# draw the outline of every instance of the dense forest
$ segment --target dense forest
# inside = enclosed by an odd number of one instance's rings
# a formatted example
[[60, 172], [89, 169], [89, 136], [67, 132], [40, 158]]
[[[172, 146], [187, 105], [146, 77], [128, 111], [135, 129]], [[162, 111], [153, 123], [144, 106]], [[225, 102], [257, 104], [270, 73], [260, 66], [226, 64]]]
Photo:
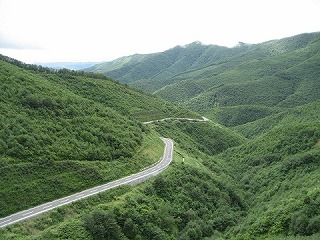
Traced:
[[[159, 175], [135, 186], [123, 186], [64, 206], [25, 221], [0, 229], [0, 239], [93, 239], [205, 239], [209, 240], [230, 239], [316, 240], [320, 238], [320, 144], [319, 47], [319, 33], [306, 34], [253, 46], [244, 44], [233, 49], [207, 47], [206, 54], [200, 54], [203, 45], [195, 43], [183, 49], [176, 48], [180, 60], [174, 64], [181, 73], [175, 76], [177, 86], [185, 86], [177, 93], [176, 98], [199, 90], [199, 94], [175, 105], [151, 94], [146, 94], [101, 75], [67, 70], [60, 71], [33, 66], [2, 56], [0, 63], [0, 110], [0, 217], [127, 175], [159, 160], [163, 152], [163, 145], [159, 136], [174, 139], [174, 158], [171, 166]], [[205, 122], [170, 120], [143, 125], [143, 121], [177, 116], [198, 118], [202, 113], [212, 120]], [[159, 55], [134, 55], [126, 63], [138, 64], [151, 58], [156, 59]], [[126, 66], [122, 61], [108, 64], [118, 73]], [[192, 56], [198, 56], [192, 64], [194, 69], [183, 68], [184, 61], [192, 61]], [[159, 95], [172, 88], [171, 82], [167, 87], [159, 91]], [[166, 54], [160, 54], [164, 63], [168, 63]], [[195, 85], [189, 76], [197, 74], [203, 78], [193, 78]], [[194, 109], [197, 113], [184, 109], [181, 105]], [[203, 69], [199, 67], [205, 62], [211, 63]], [[127, 74], [137, 74], [132, 69]], [[209, 72], [209, 67], [218, 73]], [[206, 85], [215, 82], [219, 85]], [[220, 64], [215, 63], [219, 57]]]

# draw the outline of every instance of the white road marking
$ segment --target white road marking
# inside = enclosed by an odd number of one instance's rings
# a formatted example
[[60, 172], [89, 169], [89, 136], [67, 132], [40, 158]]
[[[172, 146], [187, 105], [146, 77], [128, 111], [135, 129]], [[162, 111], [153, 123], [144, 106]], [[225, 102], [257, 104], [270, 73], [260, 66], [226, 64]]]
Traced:
[[5, 223], [11, 221], [13, 219], [9, 218], [11, 219], [8, 219], [2, 222], [3, 223]]
[[21, 215], [25, 216], [33, 213], [33, 211], [30, 211]]
[[44, 206], [43, 209], [52, 207], [52, 205], [47, 205], [49, 206]]

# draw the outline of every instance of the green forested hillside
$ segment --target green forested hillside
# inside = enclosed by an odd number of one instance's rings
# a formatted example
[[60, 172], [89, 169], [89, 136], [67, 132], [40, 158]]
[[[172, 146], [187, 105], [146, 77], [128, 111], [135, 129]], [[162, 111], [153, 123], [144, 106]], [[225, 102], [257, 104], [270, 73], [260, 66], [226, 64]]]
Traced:
[[98, 72], [130, 84], [144, 90], [151, 92], [158, 90], [167, 85], [180, 80], [179, 74], [214, 64], [217, 61], [224, 61], [236, 55], [243, 53], [247, 47], [230, 49], [225, 47], [215, 46], [207, 46], [197, 42], [195, 42], [185, 46], [177, 46], [164, 52], [146, 55], [135, 55], [114, 60], [115, 61], [98, 64], [85, 70], [88, 71]]
[[174, 121], [165, 122], [158, 124], [154, 129], [162, 135], [173, 139], [184, 149], [188, 151], [192, 154], [199, 151], [208, 155], [214, 155], [223, 151], [229, 148], [241, 144], [246, 140], [241, 135], [233, 132], [226, 128], [217, 125], [211, 122], [196, 122], [191, 124], [188, 122], [184, 122], [173, 120]]
[[[254, 138], [259, 135], [263, 133], [267, 132], [274, 127], [279, 126], [284, 126], [293, 122], [302, 123], [312, 123], [320, 121], [320, 101], [316, 101], [311, 103], [300, 106], [287, 109], [282, 109], [282, 111], [278, 110], [269, 115], [265, 117], [261, 117], [261, 119], [243, 124], [239, 123], [239, 119], [242, 119], [243, 115], [236, 115], [240, 118], [234, 121], [237, 122], [234, 124], [232, 129], [236, 130], [240, 132], [244, 135], [249, 138]], [[231, 110], [230, 114], [235, 112]]]
[[[155, 159], [134, 159], [143, 145], [144, 140], [150, 133], [145, 133], [145, 128], [139, 120], [152, 120], [160, 117], [183, 116], [195, 116], [197, 115], [155, 97], [141, 93], [110, 80], [95, 75], [93, 79], [82, 73], [66, 70], [56, 71], [31, 65], [27, 65], [12, 59], [2, 56], [0, 63], [0, 107], [1, 111], [0, 120], [0, 171], [1, 187], [0, 216], [4, 216], [19, 210], [69, 194], [125, 175], [133, 171], [138, 171], [140, 167], [158, 159], [158, 155]], [[161, 141], [157, 140], [159, 146], [161, 149]]]
[[129, 239], [274, 239], [316, 239], [320, 236], [319, 221], [319, 156], [320, 122], [315, 120], [316, 112], [307, 116], [309, 110], [305, 110], [303, 119], [297, 117], [295, 122], [289, 115], [288, 120], [279, 124], [252, 140], [245, 140], [237, 134], [211, 123], [196, 123], [175, 121], [159, 123], [146, 127], [152, 131], [156, 130], [163, 136], [170, 137], [175, 140], [174, 162], [163, 174], [136, 187], [125, 187], [113, 190], [92, 198], [78, 202], [0, 231], [0, 235], [5, 239], [12, 237], [19, 239]]
[[[274, 40], [258, 44], [248, 44], [240, 43], [237, 47], [229, 48], [194, 43], [183, 47], [176, 47], [161, 53], [145, 55], [133, 64], [126, 62], [116, 69], [108, 70], [108, 62], [101, 73], [112, 76], [135, 87], [152, 92], [157, 95], [195, 111], [210, 116], [223, 124], [231, 126], [237, 123], [224, 117], [234, 110], [236, 115], [247, 115], [254, 112], [254, 117], [244, 118], [239, 123], [251, 122], [279, 110], [269, 108], [272, 107], [283, 108], [301, 105], [318, 100], [319, 96], [320, 83], [319, 79], [320, 73], [320, 33], [308, 33], [278, 40]], [[95, 71], [94, 67], [90, 70]]]
[[[201, 111], [207, 111], [216, 106], [224, 107], [227, 106], [235, 106], [253, 104], [257, 105], [287, 107], [301, 105], [319, 99], [319, 74], [320, 68], [319, 64], [320, 56], [319, 50], [320, 42], [320, 38], [313, 42], [302, 48], [263, 59], [260, 59], [245, 63], [231, 70], [225, 72], [213, 78], [195, 81], [191, 84], [197, 84], [201, 86], [205, 86], [207, 89], [196, 96], [189, 96], [189, 99], [180, 99], [184, 104], [194, 110]], [[169, 91], [170, 87], [168, 87], [161, 93], [162, 97], [165, 91]]]
[[[171, 137], [176, 141], [175, 146], [174, 160], [169, 169], [159, 176], [135, 187], [123, 187], [63, 207], [30, 220], [0, 230], [0, 235], [4, 240], [13, 237], [19, 239], [135, 239], [150, 239], [154, 238], [167, 239], [199, 239], [212, 236], [214, 234], [222, 235], [226, 229], [237, 224], [240, 218], [244, 214], [247, 207], [242, 190], [238, 189], [232, 178], [224, 168], [216, 162], [214, 171], [209, 170], [203, 163], [214, 161], [207, 153], [219, 153], [228, 148], [243, 143], [244, 139], [228, 130], [209, 123], [197, 123], [172, 121], [148, 126], [149, 131], [159, 131], [162, 136]], [[207, 143], [202, 145], [203, 140], [202, 135], [207, 139]], [[205, 133], [210, 135], [206, 136], [196, 133]]]
[[[158, 160], [164, 150], [159, 136], [172, 138], [175, 142], [173, 163], [163, 173], [136, 186], [124, 186], [62, 207], [28, 220], [0, 229], [0, 239], [161, 239], [222, 239], [249, 240], [262, 239], [311, 240], [320, 239], [320, 97], [319, 32], [253, 45], [241, 44], [231, 49], [194, 43], [185, 47], [177, 47], [164, 53], [126, 57], [109, 64], [111, 70], [133, 85], [138, 84], [164, 97], [203, 114], [212, 120], [204, 122], [170, 120], [143, 125], [141, 121], [178, 116], [198, 117], [198, 115], [154, 96], [142, 93], [93, 73], [64, 70], [56, 71], [29, 66], [19, 67], [7, 59], [1, 61], [0, 172], [0, 210], [2, 216], [30, 206], [126, 175]], [[50, 192], [45, 197], [43, 191]]]
[[[224, 179], [230, 178], [219, 165], [219, 174], [212, 173], [202, 163], [203, 159], [210, 158], [208, 154], [219, 153], [225, 149], [241, 144], [244, 140], [241, 136], [211, 123], [193, 123], [174, 121], [149, 127], [142, 124], [134, 119], [136, 115], [132, 110], [137, 104], [146, 104], [146, 98], [150, 104], [146, 109], [150, 109], [153, 105], [157, 107], [148, 116], [153, 119], [153, 112], [159, 112], [158, 116], [189, 116], [196, 115], [157, 98], [142, 94], [106, 79], [95, 79], [63, 73], [48, 73], [28, 70], [16, 66], [5, 61], [1, 61], [1, 163], [1, 215], [5, 216], [16, 211], [72, 193], [88, 187], [106, 182], [138, 170], [144, 166], [158, 160], [164, 148], [159, 142], [158, 135], [171, 137], [176, 140], [176, 152], [179, 156], [171, 169], [163, 176], [143, 185], [138, 192], [133, 188], [125, 187], [119, 190], [110, 198], [108, 193], [55, 210], [26, 222], [16, 224], [0, 230], [1, 239], [26, 239], [31, 238], [50, 239], [65, 238], [78, 239], [129, 238], [140, 238], [149, 239], [157, 235], [166, 236], [209, 236], [215, 231], [224, 231], [230, 224], [234, 225], [245, 208], [241, 193], [232, 182], [224, 184]], [[111, 230], [102, 226], [111, 221]], [[202, 136], [206, 136], [206, 144], [202, 144]], [[203, 190], [208, 193], [199, 198]], [[160, 111], [165, 108], [167, 112]]]
[[226, 152], [217, 157], [231, 166], [229, 168], [240, 184], [240, 188], [246, 191], [249, 210], [239, 225], [231, 229], [228, 235], [238, 239], [252, 239], [258, 236], [293, 235], [298, 235], [309, 236], [320, 232], [320, 210], [319, 168], [320, 150], [319, 146], [320, 132], [320, 121], [312, 123], [293, 123], [274, 128], [269, 132], [260, 136], [255, 140]]

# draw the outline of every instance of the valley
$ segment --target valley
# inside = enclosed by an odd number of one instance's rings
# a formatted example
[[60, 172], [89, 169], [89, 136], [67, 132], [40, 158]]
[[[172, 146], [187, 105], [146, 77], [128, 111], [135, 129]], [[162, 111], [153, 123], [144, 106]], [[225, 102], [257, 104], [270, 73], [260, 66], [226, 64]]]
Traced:
[[127, 184], [78, 200], [0, 229], [0, 239], [93, 239], [234, 239], [312, 240], [320, 238], [320, 64], [320, 33], [306, 33], [286, 38], [255, 44], [240, 43], [232, 48], [201, 44], [197, 42], [152, 54], [138, 54], [95, 65], [82, 71], [63, 69], [58, 70], [29, 64], [1, 55], [0, 60], [0, 217], [6, 221], [5, 217], [50, 202], [79, 194], [87, 189], [92, 190], [129, 177], [151, 165], [152, 171], [163, 154], [164, 145], [160, 138], [172, 139], [174, 146], [167, 159], [164, 172], [132, 186]]

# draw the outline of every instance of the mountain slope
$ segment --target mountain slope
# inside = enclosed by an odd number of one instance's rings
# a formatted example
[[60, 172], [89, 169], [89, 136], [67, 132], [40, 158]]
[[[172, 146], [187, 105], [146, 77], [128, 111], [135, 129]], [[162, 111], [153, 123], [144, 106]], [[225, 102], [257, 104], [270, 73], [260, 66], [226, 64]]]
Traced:
[[300, 235], [309, 236], [320, 232], [319, 209], [320, 190], [318, 186], [319, 172], [320, 165], [319, 164], [320, 150], [318, 142], [320, 138], [320, 121], [298, 123], [294, 121], [281, 124], [255, 139], [239, 147], [227, 151], [220, 156], [222, 161], [229, 164], [231, 172], [237, 179], [242, 189], [246, 190], [249, 210], [239, 225], [231, 230], [228, 235], [236, 239], [249, 238], [247, 239], [260, 238], [277, 235]]
[[88, 69], [88, 70], [101, 73], [134, 85], [137, 84], [143, 89], [148, 90], [150, 88], [143, 86], [144, 80], [147, 84], [153, 82], [157, 87], [155, 88], [150, 85], [153, 91], [158, 90], [166, 85], [188, 79], [199, 79], [217, 75], [225, 71], [241, 65], [246, 62], [274, 56], [302, 48], [318, 39], [319, 33], [313, 33], [311, 34], [303, 34], [288, 38], [278, 40], [274, 40], [259, 44], [249, 44], [239, 43], [237, 47], [230, 48], [212, 45], [204, 45], [198, 42], [195, 42], [185, 46], [178, 46], [163, 52], [144, 55], [136, 55], [120, 58], [113, 61], [99, 64]]
[[[184, 116], [192, 116], [196, 115], [165, 101], [155, 97], [141, 93], [101, 76], [66, 70], [57, 71], [33, 65], [28, 65], [1, 55], [0, 66], [0, 107], [1, 111], [0, 120], [0, 157], [1, 187], [0, 216], [4, 216], [19, 210], [33, 206], [125, 175], [138, 170], [142, 167], [156, 161], [159, 157], [149, 158], [138, 154], [141, 150], [147, 144], [144, 139], [154, 137], [155, 133], [146, 130], [139, 120], [152, 120], [159, 117]], [[160, 147], [161, 154], [161, 141], [153, 140], [155, 150]]]
[[[282, 106], [286, 106], [299, 105], [313, 101], [319, 98], [319, 94], [316, 90], [319, 83], [319, 74], [320, 68], [319, 63], [320, 55], [319, 51], [320, 39], [307, 45], [306, 47], [264, 59], [247, 62], [240, 66], [209, 79], [201, 79], [197, 81], [193, 81], [192, 84], [196, 84], [205, 87], [207, 89], [191, 99], [180, 99], [179, 101], [187, 100], [185, 105], [193, 105], [192, 109], [199, 108], [209, 108], [203, 104], [213, 104], [212, 98], [216, 96], [215, 103], [221, 106], [229, 106], [249, 104], [253, 103], [262, 105], [271, 106], [277, 105]], [[174, 88], [170, 86], [157, 94], [164, 96], [171, 89], [173, 92]], [[178, 83], [175, 88], [179, 87]], [[207, 100], [211, 97], [211, 101]]]
[[[228, 52], [226, 47], [212, 46], [207, 46], [197, 42], [195, 42], [185, 46], [177, 46], [164, 52], [146, 55], [135, 55], [118, 59], [112, 62], [102, 63], [85, 70], [88, 71], [98, 72], [103, 74], [133, 85], [138, 84], [143, 89], [149, 91], [155, 91], [174, 81], [170, 79], [184, 72], [199, 68], [213, 64], [217, 61], [222, 61], [229, 58], [234, 55], [239, 54], [247, 47], [241, 48], [236, 48]], [[157, 87], [151, 85], [150, 83], [149, 87], [143, 86], [144, 81], [148, 82], [152, 81]]]
[[[294, 106], [302, 105], [319, 99], [320, 69], [320, 33], [308, 33], [278, 40], [274, 40], [258, 44], [247, 44], [241, 43], [233, 48], [228, 48], [210, 45], [206, 46], [199, 43], [193, 43], [184, 47], [176, 47], [161, 53], [146, 55], [136, 64], [125, 63], [115, 70], [109, 71], [107, 66], [102, 72], [107, 75], [116, 72], [115, 78], [129, 83], [133, 86], [152, 92], [161, 97], [177, 103], [194, 111], [219, 119], [214, 114], [217, 110], [231, 112], [230, 106], [234, 107], [241, 106], [237, 111], [244, 109], [242, 115], [246, 114], [246, 105], [250, 107], [251, 111], [261, 112], [262, 108], [276, 107], [284, 108]], [[272, 110], [263, 111], [263, 116]], [[247, 119], [251, 121], [259, 118]], [[230, 124], [226, 122], [219, 122], [223, 124]]]
[[109, 239], [150, 239], [160, 237], [166, 239], [276, 239], [306, 240], [319, 238], [319, 198], [320, 194], [318, 185], [319, 173], [319, 142], [320, 136], [319, 107], [314, 112], [310, 109], [318, 106], [313, 103], [304, 108], [298, 107], [291, 111], [291, 115], [280, 123], [276, 123], [264, 133], [252, 140], [245, 140], [237, 134], [211, 123], [197, 123], [172, 121], [153, 124], [147, 127], [156, 130], [166, 137], [172, 137], [175, 141], [174, 162], [164, 173], [154, 179], [135, 187], [125, 187], [62, 208], [0, 231], [0, 236], [4, 239], [16, 238], [21, 239], [82, 239], [100, 239], [104, 236]]
[[155, 129], [165, 136], [172, 136], [175, 140], [175, 146], [174, 161], [168, 169], [159, 176], [135, 187], [127, 186], [80, 201], [18, 224], [0, 230], [0, 236], [3, 240], [14, 236], [18, 239], [54, 239], [58, 238], [79, 239], [100, 239], [104, 237], [110, 239], [151, 239], [159, 235], [165, 238], [177, 239], [181, 236], [191, 237], [195, 229], [200, 236], [207, 237], [218, 231], [222, 232], [229, 226], [234, 226], [245, 209], [246, 204], [243, 198], [243, 194], [222, 167], [217, 165], [215, 171], [211, 171], [202, 164], [205, 159], [212, 159], [207, 154], [201, 151], [203, 140], [200, 133], [209, 133], [205, 147], [206, 151], [219, 153], [225, 149], [243, 143], [243, 138], [224, 128], [219, 127], [211, 123], [203, 122], [204, 123], [180, 122], [176, 120], [148, 125], [148, 129]]
[[[267, 113], [266, 116], [262, 116], [259, 113], [258, 120], [254, 121], [243, 120], [247, 123], [242, 124], [241, 121], [244, 119], [248, 118], [246, 114], [244, 118], [243, 113], [247, 112], [247, 115], [251, 113], [247, 111], [240, 111], [242, 114], [235, 116], [233, 120], [236, 126], [231, 128], [238, 131], [248, 138], [254, 138], [266, 132], [270, 131], [273, 127], [278, 126], [284, 126], [293, 122], [301, 123], [306, 122], [311, 123], [320, 121], [320, 101], [318, 101], [292, 108], [275, 111], [274, 112], [272, 108], [272, 113]], [[237, 111], [231, 110], [226, 117], [232, 115]], [[220, 121], [226, 121], [225, 119]]]

